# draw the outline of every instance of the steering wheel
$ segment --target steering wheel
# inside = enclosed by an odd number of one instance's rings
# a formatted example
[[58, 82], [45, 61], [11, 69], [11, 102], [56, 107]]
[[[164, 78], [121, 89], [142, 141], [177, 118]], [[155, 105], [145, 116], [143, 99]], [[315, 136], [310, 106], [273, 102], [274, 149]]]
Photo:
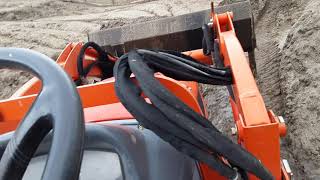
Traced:
[[33, 155], [36, 151], [43, 138], [52, 130], [52, 136], [53, 138], [45, 168], [42, 175], [42, 180], [56, 179], [59, 180], [78, 180], [83, 153], [84, 137], [84, 127], [83, 112], [81, 102], [79, 96], [73, 83], [63, 69], [51, 59], [46, 56], [31, 50], [16, 48], [0, 48], [0, 67], [16, 68], [32, 72], [42, 81], [43, 87], [30, 109], [21, 122], [7, 145], [0, 162], [0, 180], [4, 180], [11, 179], [11, 180], [22, 179], [25, 171]]

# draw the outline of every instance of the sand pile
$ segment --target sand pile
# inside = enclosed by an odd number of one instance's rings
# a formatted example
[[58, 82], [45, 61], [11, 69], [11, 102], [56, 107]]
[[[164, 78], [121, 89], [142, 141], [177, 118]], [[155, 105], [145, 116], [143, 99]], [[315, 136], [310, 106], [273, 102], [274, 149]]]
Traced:
[[292, 1], [282, 0], [257, 0], [252, 2], [255, 8], [256, 28], [258, 48], [256, 52], [257, 64], [259, 77], [258, 78], [259, 85], [268, 107], [273, 109], [277, 114], [282, 115], [286, 118], [289, 132], [287, 136], [283, 141], [283, 154], [287, 159], [288, 157], [297, 179], [317, 179], [320, 175], [320, 134], [319, 130], [320, 110], [320, 94], [319, 80], [320, 72], [320, 50], [319, 46], [320, 40], [320, 9], [319, 11], [320, 2], [316, 0], [296, 0]]
[[289, 31], [282, 50], [282, 54], [280, 63], [281, 85], [281, 89], [283, 93], [284, 112], [289, 124], [289, 134], [286, 145], [293, 156], [299, 168], [300, 175], [305, 174], [310, 178], [315, 179], [319, 178], [320, 174], [320, 115], [320, 50], [319, 46], [320, 42], [320, 2], [316, 0], [309, 2], [302, 14]]

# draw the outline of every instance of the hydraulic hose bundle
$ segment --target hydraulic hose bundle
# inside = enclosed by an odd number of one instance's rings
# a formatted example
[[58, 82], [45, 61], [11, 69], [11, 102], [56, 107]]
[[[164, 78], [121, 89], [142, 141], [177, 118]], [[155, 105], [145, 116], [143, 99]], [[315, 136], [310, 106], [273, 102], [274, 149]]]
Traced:
[[[110, 59], [114, 56], [106, 52], [97, 44], [93, 42], [86, 42], [82, 47], [77, 58], [77, 69], [79, 74], [79, 78], [75, 83], [78, 85], [82, 85], [84, 80], [94, 66], [98, 66], [101, 69], [102, 73], [102, 79], [105, 79], [113, 76], [113, 70], [114, 62]], [[92, 48], [96, 51], [98, 56], [97, 60], [92, 63], [87, 67], [85, 68], [83, 67], [83, 63], [85, 55], [85, 53], [88, 48]]]
[[[274, 179], [269, 172], [256, 158], [240, 146], [235, 144], [220, 132], [204, 117], [198, 114], [172, 94], [154, 77], [154, 73], [160, 72], [167, 76], [178, 80], [191, 81], [215, 85], [230, 85], [232, 81], [231, 76], [230, 69], [226, 68], [213, 68], [195, 61], [192, 58], [176, 52], [166, 51], [154, 51], [138, 49], [130, 52], [119, 58], [114, 67], [115, 87], [117, 95], [122, 103], [127, 109], [144, 127], [149, 129], [180, 151], [199, 161], [207, 164], [214, 169], [220, 174], [230, 179], [236, 179], [241, 174], [242, 178], [247, 179], [247, 171], [262, 179]], [[142, 95], [142, 93], [152, 102], [148, 103]], [[129, 77], [134, 74], [136, 81]]]

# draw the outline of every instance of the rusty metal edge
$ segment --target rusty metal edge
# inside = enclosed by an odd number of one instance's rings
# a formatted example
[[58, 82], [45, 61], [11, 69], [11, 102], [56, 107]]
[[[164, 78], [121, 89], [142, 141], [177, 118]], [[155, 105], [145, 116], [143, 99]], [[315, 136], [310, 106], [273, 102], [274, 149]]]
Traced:
[[[106, 49], [117, 54], [120, 54], [133, 48], [161, 48], [177, 50], [189, 50], [199, 48], [201, 48], [201, 41], [202, 37], [201, 30], [202, 25], [209, 22], [210, 16], [210, 9], [178, 16], [165, 18], [146, 22], [103, 30], [93, 32], [88, 34], [88, 39], [97, 43]], [[215, 8], [216, 13], [221, 13], [229, 11], [234, 12], [234, 24], [238, 38], [245, 51], [252, 51], [255, 47], [254, 34], [251, 6], [249, 0]]]

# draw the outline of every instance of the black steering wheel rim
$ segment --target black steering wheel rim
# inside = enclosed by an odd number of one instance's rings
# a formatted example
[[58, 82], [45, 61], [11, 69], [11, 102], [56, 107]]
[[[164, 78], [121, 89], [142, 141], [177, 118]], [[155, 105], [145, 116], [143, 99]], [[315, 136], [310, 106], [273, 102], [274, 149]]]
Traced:
[[0, 180], [9, 179], [21, 179], [34, 153], [44, 137], [52, 130], [53, 138], [49, 154], [45, 168], [42, 175], [43, 180], [55, 179], [64, 180], [78, 179], [79, 175], [83, 152], [84, 136], [84, 125], [82, 105], [78, 94], [74, 84], [62, 68], [51, 59], [44, 55], [31, 50], [18, 48], [0, 48], [0, 67], [20, 69], [31, 72], [39, 78], [42, 82], [43, 86], [41, 91], [26, 115], [17, 128], [7, 146], [1, 158], [0, 165]]

